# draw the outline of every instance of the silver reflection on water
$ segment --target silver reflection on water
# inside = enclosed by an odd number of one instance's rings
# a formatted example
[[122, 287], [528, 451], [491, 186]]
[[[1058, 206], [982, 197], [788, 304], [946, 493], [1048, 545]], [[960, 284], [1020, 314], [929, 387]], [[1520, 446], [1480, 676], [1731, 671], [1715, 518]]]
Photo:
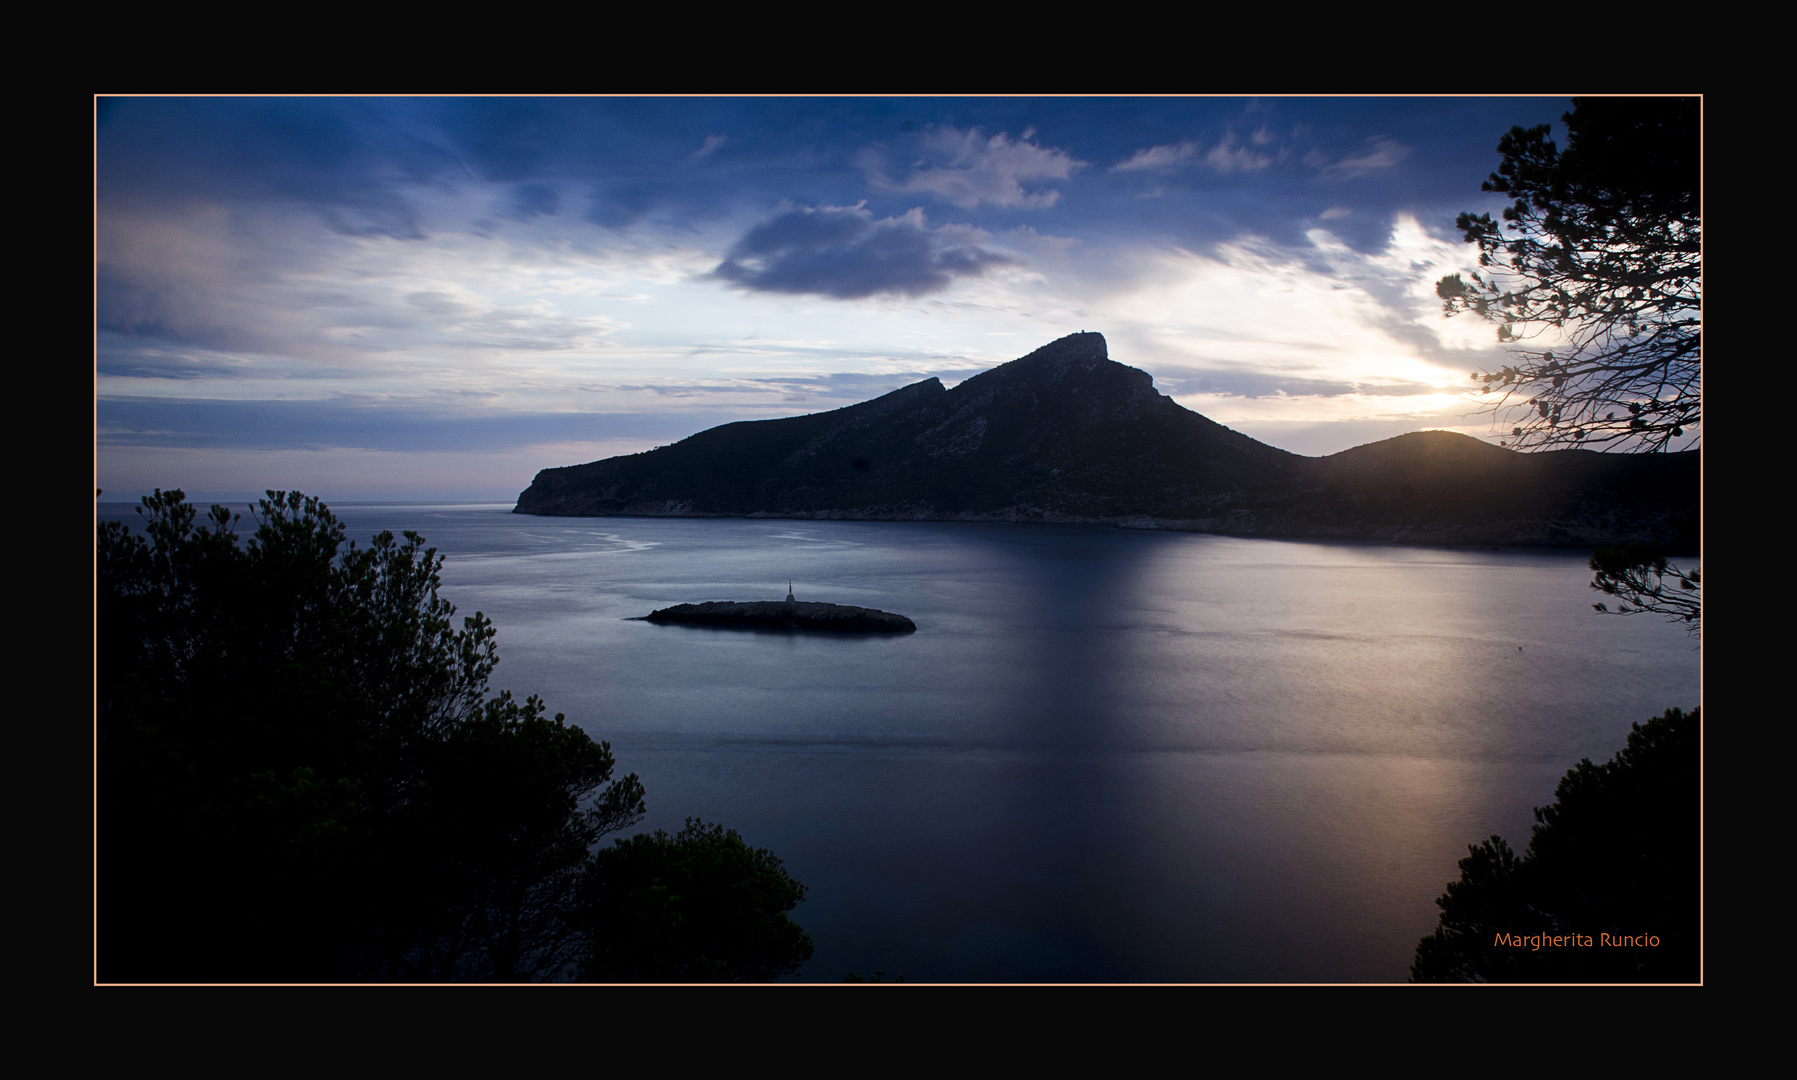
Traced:
[[[612, 746], [622, 769], [643, 777], [651, 815], [641, 827], [677, 830], [686, 815], [722, 822], [782, 857], [810, 894], [794, 914], [818, 946], [799, 978], [829, 982], [878, 969], [917, 981], [1401, 981], [1467, 846], [1495, 832], [1526, 846], [1532, 807], [1551, 801], [1557, 779], [1581, 758], [1606, 759], [1623, 745], [1631, 722], [1699, 702], [1699, 652], [1677, 625], [1593, 613], [1584, 551], [1477, 551], [1272, 541], [1068, 526], [663, 519], [547, 519], [510, 515], [507, 507], [334, 506], [358, 540], [382, 528], [418, 530], [447, 557], [444, 592], [465, 614], [483, 610], [500, 628], [496, 688], [535, 694]], [[912, 617], [917, 634], [873, 637], [662, 626], [628, 620], [674, 603], [783, 598], [789, 577], [798, 598], [883, 609]]]

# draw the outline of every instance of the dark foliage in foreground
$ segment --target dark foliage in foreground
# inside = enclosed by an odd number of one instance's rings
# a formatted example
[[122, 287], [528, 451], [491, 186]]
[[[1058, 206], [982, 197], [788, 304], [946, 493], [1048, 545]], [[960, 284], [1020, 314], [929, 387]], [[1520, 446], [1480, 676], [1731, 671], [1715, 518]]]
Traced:
[[[1598, 548], [1588, 562], [1595, 575], [1590, 587], [1615, 599], [1614, 614], [1657, 614], [1685, 624], [1692, 636], [1701, 636], [1701, 568], [1683, 569], [1669, 561], [1667, 552], [1654, 543], [1632, 543], [1619, 548]], [[1696, 506], [1686, 512], [1680, 524], [1678, 550], [1683, 553], [1700, 554], [1701, 514]], [[1612, 612], [1606, 601], [1592, 605], [1598, 612]]]
[[[1700, 978], [1699, 867], [1700, 714], [1670, 708], [1662, 717], [1634, 726], [1626, 748], [1602, 766], [1583, 761], [1558, 784], [1555, 805], [1539, 808], [1528, 851], [1519, 859], [1498, 835], [1477, 846], [1460, 863], [1461, 876], [1437, 902], [1442, 909], [1438, 931], [1419, 943], [1411, 975], [1415, 982], [1689, 982]], [[1539, 935], [1579, 935], [1589, 943], [1500, 945], [1499, 934], [1527, 939]], [[1658, 939], [1653, 945], [1605, 945], [1605, 935]]]
[[587, 941], [578, 977], [588, 981], [718, 982], [765, 981], [797, 970], [814, 952], [810, 937], [785, 914], [804, 899], [805, 887], [788, 876], [780, 860], [765, 849], [751, 849], [734, 830], [689, 818], [680, 834], [672, 836], [663, 831], [622, 839], [593, 857], [583, 896]]
[[[1572, 446], [1645, 452], [1664, 451], [1699, 433], [1701, 422], [1701, 100], [1692, 97], [1575, 98], [1573, 111], [1563, 116], [1569, 146], [1562, 152], [1549, 137], [1550, 126], [1514, 127], [1497, 144], [1503, 162], [1481, 187], [1516, 198], [1497, 224], [1487, 215], [1461, 214], [1456, 222], [1491, 277], [1450, 275], [1436, 285], [1447, 315], [1468, 311], [1498, 324], [1499, 341], [1517, 341], [1550, 330], [1564, 335], [1558, 349], [1512, 351], [1518, 362], [1494, 372], [1475, 373], [1493, 418], [1510, 417], [1512, 448], [1542, 449]], [[1694, 636], [1701, 631], [1701, 572], [1670, 563], [1667, 554], [1698, 554], [1696, 509], [1681, 526], [1677, 552], [1662, 551], [1663, 537], [1601, 546], [1592, 559], [1593, 587], [1614, 600], [1593, 605], [1600, 612], [1657, 614], [1684, 624]]]
[[1551, 329], [1564, 335], [1556, 349], [1513, 351], [1518, 363], [1474, 376], [1491, 402], [1488, 412], [1513, 416], [1512, 445], [1522, 448], [1584, 446], [1653, 451], [1666, 449], [1701, 424], [1701, 102], [1694, 97], [1575, 98], [1573, 110], [1563, 116], [1568, 145], [1562, 152], [1550, 137], [1550, 125], [1513, 129], [1498, 142], [1501, 165], [1480, 187], [1515, 199], [1495, 223], [1488, 214], [1460, 214], [1456, 225], [1480, 251], [1481, 274], [1446, 276], [1436, 286], [1448, 316], [1465, 310], [1497, 324], [1499, 341], [1519, 341]]
[[[643, 787], [634, 774], [615, 779], [611, 749], [531, 699], [488, 695], [488, 680], [498, 661], [493, 624], [479, 614], [452, 625], [454, 607], [438, 595], [440, 558], [418, 535], [382, 533], [360, 549], [324, 505], [297, 493], [271, 492], [259, 504], [255, 533], [240, 543], [237, 516], [216, 505], [203, 523], [179, 490], [144, 499], [142, 535], [110, 522], [98, 532], [96, 568], [97, 898], [98, 976], [103, 981], [543, 980], [572, 977], [600, 921], [585, 906], [599, 837], [637, 822], [644, 811]], [[765, 965], [790, 971], [786, 951]]]

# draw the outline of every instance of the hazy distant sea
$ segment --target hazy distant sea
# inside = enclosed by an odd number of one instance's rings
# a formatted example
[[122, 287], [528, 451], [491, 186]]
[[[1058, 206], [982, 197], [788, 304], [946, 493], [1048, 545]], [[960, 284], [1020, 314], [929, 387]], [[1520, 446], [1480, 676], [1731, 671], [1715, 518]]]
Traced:
[[[1560, 776], [1581, 758], [1606, 759], [1623, 746], [1630, 723], [1700, 701], [1698, 642], [1661, 620], [1596, 615], [1583, 551], [1466, 550], [1271, 541], [1074, 526], [522, 517], [502, 505], [333, 505], [358, 540], [382, 529], [421, 531], [446, 557], [444, 594], [466, 614], [483, 610], [500, 628], [496, 687], [534, 694], [612, 746], [622, 769], [644, 779], [650, 815], [640, 828], [677, 830], [688, 814], [723, 823], [778, 854], [811, 892], [794, 913], [818, 947], [799, 979], [829, 981], [880, 970], [912, 981], [1401, 981], [1468, 844], [1501, 832], [1519, 851]], [[626, 620], [682, 601], [782, 599], [791, 578], [797, 599], [870, 606], [911, 616], [917, 634], [874, 638], [661, 626]], [[127, 505], [101, 504], [100, 517], [137, 521]]]

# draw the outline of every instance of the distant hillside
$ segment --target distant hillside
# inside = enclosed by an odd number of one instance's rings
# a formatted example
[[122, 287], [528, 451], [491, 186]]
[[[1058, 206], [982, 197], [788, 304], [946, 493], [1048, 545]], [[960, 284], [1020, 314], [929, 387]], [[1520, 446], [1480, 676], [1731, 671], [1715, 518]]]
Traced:
[[1306, 458], [1267, 446], [1186, 409], [1154, 390], [1148, 373], [1109, 360], [1102, 334], [1074, 334], [947, 389], [933, 378], [847, 408], [814, 415], [723, 425], [654, 451], [539, 472], [514, 512], [545, 515], [714, 516], [851, 519], [1094, 522], [1244, 535], [1385, 540], [1420, 543], [1588, 545], [1673, 537], [1678, 514], [1699, 500], [1697, 453], [1623, 457], [1576, 450], [1523, 455], [1449, 432], [1418, 432], [1321, 458]]

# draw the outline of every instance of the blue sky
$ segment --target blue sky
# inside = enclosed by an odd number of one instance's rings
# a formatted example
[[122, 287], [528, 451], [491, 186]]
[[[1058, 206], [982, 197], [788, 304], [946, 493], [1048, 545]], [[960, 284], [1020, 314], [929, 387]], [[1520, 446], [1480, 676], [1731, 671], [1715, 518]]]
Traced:
[[1509, 126], [1558, 122], [1570, 101], [1554, 98], [231, 98], [108, 98], [96, 110], [96, 481], [112, 499], [178, 486], [197, 498], [241, 498], [277, 486], [339, 499], [514, 499], [538, 469], [649, 449], [724, 422], [833, 410], [933, 375], [953, 383], [1080, 329], [1105, 333], [1113, 359], [1145, 370], [1181, 404], [1272, 445], [1315, 456], [1426, 427], [1493, 435], [1470, 394], [1469, 372], [1505, 362], [1490, 325], [1442, 317], [1434, 282], [1477, 261], [1452, 224], [1459, 211], [1497, 212], [1503, 198], [1478, 191]]

